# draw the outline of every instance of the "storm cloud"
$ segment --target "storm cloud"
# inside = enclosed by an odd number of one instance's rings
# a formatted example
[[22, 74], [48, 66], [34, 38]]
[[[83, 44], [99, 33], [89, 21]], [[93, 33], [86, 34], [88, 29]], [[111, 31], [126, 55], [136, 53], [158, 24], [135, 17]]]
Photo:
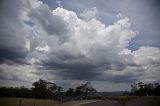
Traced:
[[26, 32], [23, 26], [22, 19], [21, 17], [23, 13], [22, 13], [23, 11], [21, 10], [25, 10], [25, 6], [24, 8], [23, 5], [24, 1], [19, 0], [15, 0], [14, 2], [11, 0], [2, 0], [0, 4], [0, 24], [1, 22], [0, 27], [0, 62], [2, 62], [6, 60], [18, 61], [20, 59], [26, 58], [25, 57], [27, 53], [27, 50], [25, 48], [25, 39], [27, 38], [23, 37], [26, 35]]
[[[83, 10], [83, 12], [79, 13], [61, 7], [53, 9], [47, 4], [37, 0], [1, 0], [0, 13], [1, 18], [0, 21], [0, 64], [0, 80], [11, 80], [32, 82], [40, 78], [55, 81], [62, 84], [64, 80], [68, 81], [67, 83], [74, 81], [89, 81], [97, 83], [115, 83], [113, 84], [125, 83], [123, 84], [139, 81], [159, 81], [160, 70], [160, 48], [156, 46], [155, 47], [142, 45], [136, 50], [132, 50], [129, 48], [132, 41], [139, 33], [132, 25], [132, 20], [128, 17], [123, 16], [120, 12], [115, 15], [115, 21], [109, 24], [104, 23], [98, 16], [103, 12], [98, 10], [95, 6], [91, 8]], [[101, 87], [97, 89], [104, 90]]]

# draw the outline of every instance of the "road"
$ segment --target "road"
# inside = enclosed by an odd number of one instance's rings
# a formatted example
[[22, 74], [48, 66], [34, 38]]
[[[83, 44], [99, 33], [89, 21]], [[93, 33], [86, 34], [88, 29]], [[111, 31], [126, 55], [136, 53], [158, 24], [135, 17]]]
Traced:
[[98, 101], [94, 102], [81, 105], [77, 105], [80, 106], [160, 106], [160, 97], [156, 96], [143, 96], [145, 97], [138, 98], [134, 100], [131, 100], [125, 103], [124, 101], [116, 101], [110, 100]]
[[117, 101], [107, 100], [104, 101], [99, 101], [92, 103], [91, 103], [80, 105], [78, 106], [125, 106]]

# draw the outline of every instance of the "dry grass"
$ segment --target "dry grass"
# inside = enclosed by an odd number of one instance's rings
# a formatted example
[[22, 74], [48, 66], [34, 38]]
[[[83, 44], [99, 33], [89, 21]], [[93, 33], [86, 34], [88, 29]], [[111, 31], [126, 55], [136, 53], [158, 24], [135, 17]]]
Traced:
[[147, 97], [140, 97], [139, 99], [133, 100], [130, 101], [126, 103], [126, 106], [160, 106], [160, 97], [156, 96], [158, 97], [152, 96], [147, 96], [149, 97], [145, 96]]
[[109, 96], [105, 98], [107, 99], [114, 100], [127, 102], [128, 101], [140, 98], [137, 96]]
[[85, 99], [91, 100], [95, 99], [96, 100], [106, 100], [106, 99], [120, 101], [127, 101], [139, 98], [138, 96], [90, 96]]
[[96, 100], [82, 100], [74, 101], [66, 102], [62, 103], [53, 101], [53, 100], [37, 99], [21, 98], [0, 98], [0, 106], [77, 106], [81, 104], [92, 103], [92, 102], [96, 102]]
[[0, 98], [0, 106], [56, 106], [58, 103], [52, 100], [38, 99], [34, 99], [20, 98]]
[[120, 105], [125, 106], [160, 106], [160, 97], [153, 97], [155, 96], [145, 97], [129, 96], [107, 96], [102, 98], [98, 97], [97, 97], [88, 98], [92, 100], [83, 100], [67, 102], [63, 103], [59, 103], [52, 100], [38, 99], [34, 99], [18, 98], [0, 98], [0, 106], [59, 106], [57, 105], [64, 106], [70, 106], [79, 104], [83, 103], [92, 102], [96, 102], [98, 100], [103, 100], [101, 101], [110, 100], [112, 101], [113, 99], [113, 102], [117, 101]]

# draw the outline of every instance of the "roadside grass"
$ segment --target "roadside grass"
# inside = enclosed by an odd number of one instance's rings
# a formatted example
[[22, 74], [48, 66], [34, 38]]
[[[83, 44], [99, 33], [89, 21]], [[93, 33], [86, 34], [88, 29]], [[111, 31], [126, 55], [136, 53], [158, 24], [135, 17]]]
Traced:
[[127, 102], [126, 105], [127, 106], [160, 106], [160, 97], [158, 96], [142, 96], [141, 98], [131, 101]]
[[0, 106], [55, 106], [59, 103], [52, 100], [38, 99], [23, 98], [0, 98]]
[[106, 99], [113, 100], [122, 101], [126, 102], [131, 100], [139, 98], [139, 96], [109, 96], [107, 97], [106, 98]]
[[107, 100], [105, 99], [111, 100], [122, 101], [126, 102], [131, 100], [139, 98], [139, 96], [89, 96], [85, 99], [92, 100], [92, 99], [99, 100]]
[[9, 98], [5, 97], [7, 98], [1, 98], [0, 96], [0, 106], [73, 106], [73, 105], [77, 106], [83, 104], [95, 102], [97, 100], [76, 100], [75, 102], [75, 100], [63, 102], [58, 102], [51, 100], [43, 99], [39, 99], [23, 98], [13, 98], [15, 97], [11, 98]]
[[125, 106], [125, 105], [128, 101], [137, 99], [140, 97], [138, 96], [91, 96], [87, 97], [87, 99], [91, 100], [89, 99], [102, 100], [112, 100], [116, 101], [123, 106]]
[[121, 104], [122, 106], [126, 106], [125, 105], [128, 101], [138, 99], [140, 97], [136, 96], [110, 96], [112, 97], [107, 97], [106, 99], [118, 101], [120, 105]]
[[75, 100], [63, 102], [62, 103], [54, 101], [55, 100], [39, 99], [23, 98], [0, 98], [0, 106], [71, 106], [73, 104], [79, 104], [83, 103], [96, 101], [101, 100], [99, 101], [104, 100], [111, 100], [116, 101], [123, 106], [160, 106], [160, 97], [150, 96], [141, 96], [143, 97], [135, 96], [88, 96], [88, 97], [84, 99], [86, 100], [79, 100], [73, 101]]

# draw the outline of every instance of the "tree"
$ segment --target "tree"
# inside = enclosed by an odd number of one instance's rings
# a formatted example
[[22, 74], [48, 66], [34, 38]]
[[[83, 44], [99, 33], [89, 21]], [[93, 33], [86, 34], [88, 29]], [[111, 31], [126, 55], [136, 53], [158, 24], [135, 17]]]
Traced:
[[66, 96], [74, 96], [74, 89], [73, 88], [69, 88], [66, 92]]
[[30, 98], [32, 97], [32, 90], [24, 87], [25, 86], [20, 86], [22, 87], [1, 87], [0, 90], [0, 97], [17, 97]]
[[32, 84], [33, 88], [32, 87], [33, 93], [35, 98], [46, 98], [47, 96], [47, 82], [44, 80], [40, 79], [40, 80], [35, 82]]
[[135, 92], [136, 90], [137, 92], [138, 87], [137, 89], [137, 85], [138, 84], [135, 83], [131, 84], [131, 95], [136, 95], [134, 94]]
[[62, 103], [62, 101], [63, 91], [62, 93], [63, 89], [63, 88], [59, 86], [57, 86], [57, 87], [56, 93], [57, 101], [61, 101]]
[[32, 90], [35, 98], [50, 98], [58, 100], [59, 99], [62, 97], [62, 92], [63, 88], [59, 86], [58, 86], [54, 83], [45, 81], [45, 80], [40, 79], [40, 80], [37, 81], [32, 84], [33, 86]]
[[160, 87], [158, 83], [153, 84], [151, 83], [146, 84], [142, 82], [137, 83], [131, 84], [131, 88], [132, 87], [130, 95], [143, 96], [153, 96], [151, 95], [159, 96], [160, 94]]
[[47, 82], [47, 86], [48, 96], [50, 99], [54, 99], [55, 98], [55, 94], [57, 90], [57, 85], [56, 84], [51, 82]]
[[155, 85], [155, 89], [154, 92], [155, 96], [160, 96], [160, 86], [157, 82]]
[[96, 89], [92, 87], [91, 83], [90, 82], [86, 82], [86, 83], [81, 85], [81, 86], [76, 87], [75, 94], [75, 95], [83, 97], [81, 96], [84, 96], [84, 98], [87, 98], [88, 94], [91, 93], [89, 94], [97, 92], [96, 91]]

